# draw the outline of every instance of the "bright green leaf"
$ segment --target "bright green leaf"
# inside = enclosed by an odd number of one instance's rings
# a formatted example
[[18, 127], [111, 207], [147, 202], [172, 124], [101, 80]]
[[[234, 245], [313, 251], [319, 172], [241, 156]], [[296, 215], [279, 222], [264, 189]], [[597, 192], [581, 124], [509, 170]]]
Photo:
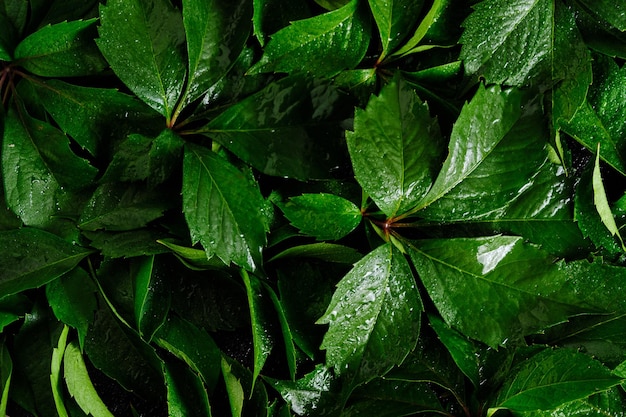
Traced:
[[379, 61], [380, 61], [400, 44], [409, 31], [416, 23], [416, 17], [420, 15], [420, 12], [424, 4], [424, 0], [396, 0], [382, 1], [368, 0], [369, 5], [375, 20], [378, 27], [383, 49]]
[[[417, 52], [419, 47], [418, 45], [422, 40], [430, 28], [437, 20], [441, 19], [446, 7], [449, 6], [449, 0], [434, 0], [431, 7], [420, 23], [417, 27], [412, 37], [400, 48], [391, 55], [394, 57], [401, 57], [409, 54], [413, 52]], [[404, 14], [404, 10], [400, 13]]]
[[26, 38], [15, 49], [15, 57], [25, 69], [35, 74], [48, 77], [71, 77], [89, 75], [100, 72], [106, 68], [106, 64], [93, 40], [95, 33], [94, 27], [97, 19], [91, 19], [84, 21], [76, 21], [60, 23], [43, 27]]
[[165, 362], [164, 367], [165, 381], [167, 388], [168, 416], [173, 417], [211, 417], [211, 410], [207, 393], [199, 377], [188, 368], [178, 363], [173, 363]]
[[326, 350], [326, 364], [334, 368], [337, 374], [356, 374], [357, 381], [366, 381], [377, 375], [383, 374], [393, 366], [399, 364], [414, 347], [418, 339], [420, 327], [420, 314], [423, 308], [420, 297], [407, 261], [393, 245], [386, 243], [364, 257], [339, 283], [325, 314], [318, 320], [318, 324], [330, 324], [329, 328], [324, 338], [321, 348]]
[[13, 370], [13, 363], [6, 343], [2, 342], [0, 349], [0, 389], [2, 393], [0, 399], [0, 415], [6, 415], [6, 413]]
[[244, 391], [240, 380], [231, 372], [233, 366], [224, 358], [222, 358], [221, 363], [222, 372], [226, 386], [227, 393], [230, 405], [231, 413], [232, 417], [240, 417], [242, 416], [244, 400]]
[[208, 259], [205, 250], [192, 248], [180, 245], [170, 240], [162, 239], [157, 242], [169, 249], [188, 267], [192, 269], [218, 269], [226, 267], [227, 265], [217, 257], [213, 257]]
[[181, 14], [168, 0], [112, 0], [101, 6], [98, 46], [116, 74], [139, 98], [166, 118], [168, 125], [181, 95], [185, 78], [185, 64], [182, 51], [185, 35]]
[[187, 146], [185, 150], [183, 173], [183, 207], [193, 243], [201, 242], [209, 259], [215, 254], [227, 264], [231, 262], [254, 271], [260, 265], [261, 251], [266, 241], [266, 220], [262, 213], [264, 201], [257, 187], [249, 182], [242, 172], [208, 149], [196, 146]]
[[32, 228], [23, 228], [15, 230], [0, 232], [0, 245], [5, 251], [0, 260], [0, 293], [2, 297], [28, 289], [39, 287], [59, 277], [72, 269], [83, 259], [91, 253], [87, 250], [72, 244], [50, 233]]
[[287, 202], [279, 205], [288, 220], [303, 233], [315, 237], [319, 240], [337, 240], [348, 234], [360, 224], [362, 216], [359, 208], [351, 202], [341, 197], [330, 194], [321, 193], [319, 194], [306, 194], [289, 198]]
[[376, 203], [381, 210], [390, 218], [404, 213], [415, 206], [430, 188], [443, 158], [442, 138], [436, 120], [430, 117], [427, 105], [422, 103], [414, 91], [401, 78], [397, 78], [382, 89], [379, 97], [371, 97], [365, 110], [356, 109], [354, 131], [345, 133], [356, 178], [366, 192]]
[[63, 356], [67, 345], [67, 338], [69, 331], [69, 327], [65, 325], [59, 338], [57, 347], [54, 348], [52, 352], [50, 376], [50, 380], [52, 392], [56, 408], [56, 410], [60, 417], [68, 417], [67, 411], [64, 404], [61, 385], [60, 383], [61, 379], [61, 365], [63, 360]]
[[290, 247], [271, 258], [268, 262], [284, 258], [305, 258], [318, 259], [323, 261], [349, 264], [353, 264], [362, 258], [361, 254], [353, 248], [346, 246], [324, 242], [310, 244]]
[[593, 394], [601, 392], [620, 383], [621, 378], [613, 374], [599, 362], [581, 353], [566, 349], [547, 349], [522, 363], [508, 379], [501, 389], [496, 402], [501, 407], [505, 407], [515, 411], [548, 410], [553, 409], [567, 402], [588, 397]]
[[81, 350], [75, 341], [66, 346], [63, 362], [64, 364], [64, 376], [68, 391], [83, 411], [88, 414], [94, 417], [113, 417], [113, 415], [102, 401], [94, 387], [86, 367]]
[[271, 39], [265, 48], [261, 60], [248, 73], [253, 74], [263, 72], [282, 72], [291, 74], [299, 72], [310, 72], [317, 76], [332, 76], [345, 69], [351, 69], [357, 66], [364, 56], [368, 47], [370, 36], [370, 23], [367, 15], [357, 0], [353, 0], [339, 9], [310, 18], [294, 22], [289, 26], [272, 35]]
[[622, 248], [626, 251], [626, 249], [608, 202], [605, 190], [600, 171], [600, 144], [598, 144], [595, 163], [592, 176], [592, 180], [594, 204], [602, 222], [613, 236], [617, 235], [621, 243]]

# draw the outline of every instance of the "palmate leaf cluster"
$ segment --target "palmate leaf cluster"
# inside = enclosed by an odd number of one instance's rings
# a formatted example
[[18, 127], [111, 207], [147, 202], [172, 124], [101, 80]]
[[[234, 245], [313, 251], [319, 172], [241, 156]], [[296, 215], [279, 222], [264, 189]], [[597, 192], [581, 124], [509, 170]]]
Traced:
[[52, 0], [0, 0], [0, 131], [2, 135], [0, 220], [0, 415], [75, 416], [414, 416], [622, 416], [626, 410], [626, 268], [621, 230], [626, 218], [626, 11], [622, 1], [560, 0], [315, 0]]

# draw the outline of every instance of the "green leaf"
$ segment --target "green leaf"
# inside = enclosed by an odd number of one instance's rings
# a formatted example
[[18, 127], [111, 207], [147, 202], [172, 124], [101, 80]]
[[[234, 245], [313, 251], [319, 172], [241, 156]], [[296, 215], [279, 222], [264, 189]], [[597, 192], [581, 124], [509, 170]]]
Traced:
[[164, 200], [162, 190], [146, 190], [138, 184], [105, 183], [99, 186], [94, 192], [79, 220], [79, 226], [82, 230], [93, 231], [101, 229], [112, 231], [125, 231], [144, 227], [150, 222], [161, 217], [166, 209], [170, 208], [172, 201]]
[[428, 293], [445, 321], [465, 335], [483, 342], [493, 347], [512, 341], [551, 325], [557, 324], [573, 314], [622, 311], [624, 305], [614, 294], [620, 286], [621, 268], [615, 268], [598, 261], [591, 263], [585, 260], [568, 263], [555, 263], [553, 258], [533, 245], [524, 244], [522, 237], [494, 236], [479, 238], [432, 239], [414, 242], [410, 247], [409, 254]]
[[337, 240], [347, 235], [360, 224], [362, 216], [359, 208], [351, 202], [341, 197], [330, 194], [322, 193], [318, 194], [304, 194], [300, 196], [292, 197], [286, 202], [279, 205], [288, 220], [303, 233], [315, 237], [319, 240]]
[[218, 365], [221, 354], [219, 349], [209, 334], [204, 330], [195, 326], [190, 322], [175, 315], [170, 314], [165, 322], [155, 335], [155, 340], [156, 344], [165, 349], [186, 363], [188, 367], [200, 376], [206, 385], [210, 394], [214, 390], [219, 378], [220, 368]]
[[95, 286], [88, 274], [81, 268], [75, 268], [58, 279], [51, 282], [46, 286], [46, 296], [49, 304], [57, 318], [65, 324], [77, 329], [80, 346], [84, 348], [84, 341], [96, 307]]
[[199, 377], [188, 368], [178, 363], [172, 363], [166, 362], [164, 365], [165, 380], [167, 388], [168, 416], [175, 417], [211, 417], [211, 409], [209, 403], [209, 398]]
[[100, 7], [100, 20], [98, 46], [116, 74], [139, 98], [166, 118], [169, 126], [176, 104], [181, 96], [186, 72], [183, 51], [185, 36], [181, 14], [168, 0], [113, 0]]
[[370, 24], [368, 16], [358, 0], [353, 0], [339, 9], [310, 18], [294, 22], [289, 26], [272, 35], [271, 40], [264, 49], [264, 53], [259, 62], [249, 70], [250, 75], [262, 72], [282, 72], [291, 74], [299, 72], [310, 72], [317, 76], [332, 76], [345, 69], [353, 69], [358, 65], [365, 55], [370, 40]]
[[338, 125], [344, 112], [339, 92], [325, 81], [313, 80], [302, 75], [298, 75], [276, 81], [257, 93], [232, 106], [210, 122], [201, 132], [220, 143], [242, 160], [265, 174], [277, 176], [286, 176], [302, 180], [328, 178], [344, 161], [342, 149], [343, 131]]
[[593, 12], [594, 14], [607, 21], [616, 28], [622, 32], [626, 31], [626, 7], [623, 3], [607, 0], [582, 0], [581, 3], [587, 8]]
[[58, 345], [54, 348], [52, 352], [50, 376], [50, 382], [56, 410], [60, 417], [68, 417], [67, 411], [64, 404], [62, 396], [62, 389], [60, 383], [61, 377], [60, 372], [64, 354], [67, 344], [67, 338], [69, 331], [69, 327], [65, 325], [58, 340]]
[[222, 372], [226, 386], [227, 393], [230, 405], [231, 413], [232, 417], [241, 417], [243, 409], [244, 399], [244, 391], [240, 381], [231, 371], [232, 367], [224, 357], [222, 357], [221, 364]]
[[98, 170], [72, 152], [68, 138], [61, 132], [49, 124], [29, 117], [22, 108], [19, 112], [11, 110], [7, 116], [2, 149], [3, 178], [7, 205], [22, 219], [26, 225], [43, 227], [50, 224], [53, 216], [57, 215], [61, 209], [60, 202], [69, 194], [65, 189], [76, 190], [90, 185]]
[[187, 43], [189, 73], [183, 105], [193, 102], [202, 95], [226, 73], [237, 59], [244, 47], [251, 27], [252, 9], [250, 2], [245, 0], [230, 1], [226, 0], [214, 0], [210, 1], [194, 0], [184, 0], [183, 5], [183, 19]]
[[129, 135], [127, 139], [121, 143], [106, 171], [100, 180], [101, 182], [130, 181], [148, 180], [148, 186], [153, 187], [164, 182], [171, 177], [182, 161], [182, 150], [184, 141], [170, 129], [166, 129], [154, 139], [138, 134]]
[[32, 228], [25, 228], [15, 230], [0, 232], [0, 247], [5, 248], [5, 252], [0, 259], [0, 293], [2, 297], [29, 289], [39, 287], [59, 277], [72, 269], [83, 259], [90, 254], [90, 251], [74, 245], [50, 233]]
[[6, 296], [0, 299], [0, 331], [4, 331], [7, 326], [23, 318], [32, 308], [32, 301], [23, 294], [13, 294], [15, 295]]
[[604, 224], [613, 237], [617, 235], [622, 247], [626, 252], [626, 249], [608, 202], [605, 190], [600, 171], [600, 144], [598, 144], [595, 163], [592, 176], [592, 180], [594, 204], [603, 224]]
[[165, 322], [170, 307], [171, 299], [171, 290], [168, 284], [167, 275], [169, 271], [161, 257], [151, 256], [142, 259], [135, 277], [134, 297], [135, 307], [135, 316], [139, 333], [147, 342], [151, 341], [154, 335]]
[[626, 176], [626, 164], [624, 160], [624, 153], [625, 145], [623, 137], [626, 132], [626, 125], [623, 121], [626, 116], [626, 106], [621, 98], [626, 94], [626, 83], [625, 79], [626, 69], [621, 69], [613, 60], [603, 56], [595, 55], [594, 60], [593, 85], [590, 87], [586, 102], [578, 110], [572, 119], [567, 123], [562, 124], [563, 130], [591, 151], [595, 152], [599, 142], [602, 150], [601, 159]]
[[420, 327], [420, 314], [423, 309], [420, 297], [408, 263], [402, 254], [391, 244], [387, 243], [374, 250], [355, 265], [353, 269], [338, 283], [337, 289], [325, 313], [316, 323], [330, 325], [320, 349], [326, 349], [326, 364], [334, 368], [337, 374], [349, 373], [356, 374], [357, 381], [367, 381], [375, 376], [384, 374], [394, 365], [400, 364], [417, 343]]
[[41, 103], [63, 131], [71, 136], [80, 146], [91, 154], [96, 156], [108, 153], [111, 139], [117, 141], [124, 137], [131, 129], [136, 131], [139, 127], [143, 127], [142, 131], [148, 129], [142, 125], [149, 125], [152, 130], [159, 117], [153, 110], [135, 98], [113, 89], [93, 88], [74, 85], [53, 79], [31, 83], [34, 88]]
[[69, 394], [75, 399], [77, 403], [84, 412], [94, 417], [113, 417], [113, 415], [102, 401], [94, 387], [86, 367], [81, 350], [75, 341], [66, 346], [63, 362], [64, 364], [64, 376]]
[[366, 110], [357, 109], [355, 113], [354, 132], [346, 132], [346, 138], [356, 178], [366, 192], [389, 218], [402, 214], [415, 206], [431, 186], [443, 156], [442, 138], [436, 120], [431, 118], [426, 104], [422, 103], [412, 88], [400, 78], [395, 78], [392, 82], [383, 88], [379, 96], [370, 98]]
[[228, 162], [206, 148], [195, 146], [187, 146], [185, 150], [183, 169], [183, 207], [193, 243], [201, 242], [209, 259], [215, 254], [227, 264], [231, 262], [253, 271], [260, 265], [262, 248], [266, 241], [267, 224], [263, 212], [265, 203], [256, 185], [251, 184], [243, 174]]
[[266, 34], [272, 34], [286, 26], [292, 21], [304, 19], [310, 17], [310, 12], [308, 4], [302, 0], [296, 1], [282, 2], [279, 0], [254, 0], [253, 5], [254, 9], [253, 20], [254, 33], [261, 46], [265, 46], [266, 38]]
[[291, 380], [295, 380], [297, 362], [296, 364], [296, 353], [293, 336], [289, 324], [283, 305], [274, 291], [268, 284], [264, 283], [265, 292], [269, 295], [277, 315], [281, 328], [285, 349], [286, 360]]
[[[503, 140], [515, 125], [521, 115], [521, 96], [519, 92], [513, 89], [502, 91], [498, 86], [487, 88], [480, 85], [472, 100], [464, 106], [458, 118], [453, 127], [450, 140], [448, 155], [434, 183], [428, 192], [419, 203], [415, 210], [425, 207], [442, 198], [458, 185], [472, 176], [481, 165], [488, 162], [488, 158], [494, 150]], [[508, 193], [515, 195], [520, 190], [519, 186]], [[486, 169], [491, 173], [494, 167], [488, 165]], [[518, 179], [510, 175], [512, 181]]]
[[126, 232], [111, 232], [99, 231], [93, 232], [83, 231], [83, 235], [91, 241], [90, 246], [100, 250], [102, 255], [109, 258], [129, 258], [146, 255], [154, 255], [168, 252], [165, 248], [158, 243], [159, 239], [167, 235], [163, 232], [158, 230], [146, 229], [139, 229]]
[[353, 248], [346, 246], [324, 242], [316, 243], [291, 247], [272, 257], [268, 262], [284, 258], [305, 258], [318, 259], [323, 261], [349, 264], [353, 264], [362, 258], [361, 254]]
[[250, 313], [254, 351], [254, 361], [252, 381], [252, 387], [254, 388], [256, 380], [260, 373], [275, 344], [274, 336], [270, 332], [270, 319], [267, 309], [267, 305], [263, 303], [265, 290], [260, 280], [254, 275], [250, 275], [243, 269], [241, 273], [248, 297], [248, 305]]
[[25, 69], [34, 74], [47, 77], [72, 77], [90, 75], [100, 72], [106, 68], [106, 63], [95, 44], [93, 40], [95, 33], [94, 27], [97, 19], [83, 20], [60, 23], [43, 27], [26, 38], [15, 49], [15, 58]]
[[468, 378], [475, 388], [479, 388], [480, 384], [479, 362], [476, 353], [476, 349], [471, 341], [468, 340], [447, 325], [440, 318], [431, 315], [429, 319], [431, 327], [435, 330], [439, 339], [446, 348], [459, 368]]
[[553, 410], [543, 411], [539, 410], [522, 412], [515, 413], [523, 417], [556, 417], [560, 416], [577, 417], [618, 417], [624, 412], [624, 408], [620, 390], [615, 387], [610, 390], [596, 394], [584, 399], [572, 401], [564, 404]]
[[369, 5], [379, 30], [380, 37], [382, 44], [382, 51], [378, 61], [380, 61], [398, 46], [415, 23], [415, 18], [420, 15], [420, 12], [424, 4], [424, 0], [393, 0], [382, 2], [372, 0], [368, 0]]
[[216, 257], [208, 259], [205, 250], [192, 248], [180, 245], [168, 239], [161, 239], [157, 242], [169, 249], [188, 267], [192, 269], [218, 269], [226, 267], [223, 261]]
[[0, 389], [2, 393], [0, 399], [0, 415], [2, 414], [6, 415], [7, 406], [8, 402], [12, 376], [13, 372], [13, 363], [9, 351], [5, 342], [3, 341], [0, 347]]
[[521, 364], [506, 382], [500, 391], [496, 403], [501, 407], [505, 407], [514, 411], [547, 410], [553, 409], [567, 402], [588, 397], [593, 394], [601, 392], [620, 383], [622, 379], [612, 373], [599, 362], [583, 354], [567, 349], [547, 349]]

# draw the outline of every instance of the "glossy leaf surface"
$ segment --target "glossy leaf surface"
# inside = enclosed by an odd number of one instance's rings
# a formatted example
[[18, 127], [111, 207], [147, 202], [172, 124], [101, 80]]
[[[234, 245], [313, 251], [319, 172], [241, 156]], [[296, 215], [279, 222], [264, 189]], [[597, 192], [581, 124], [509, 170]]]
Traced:
[[116, 74], [142, 101], [170, 120], [176, 104], [182, 92], [185, 75], [185, 66], [182, 49], [185, 37], [181, 14], [171, 4], [168, 0], [152, 0], [148, 1], [136, 0], [129, 2], [120, 0], [107, 2], [106, 6], [101, 6], [98, 46]]
[[401, 253], [392, 244], [385, 244], [364, 257], [340, 282], [324, 315], [318, 320], [318, 324], [329, 324], [329, 329], [324, 338], [321, 348], [327, 351], [326, 361], [328, 366], [332, 366], [337, 374], [350, 373], [356, 374], [359, 381], [371, 379], [374, 374], [384, 373], [394, 365], [399, 364], [414, 346], [419, 334], [422, 303], [408, 264]]
[[188, 368], [182, 366], [178, 363], [166, 363], [164, 367], [165, 381], [167, 388], [168, 416], [184, 417], [188, 416], [209, 417], [212, 415], [207, 394], [199, 377]]
[[249, 73], [270, 72], [282, 72], [291, 74], [299, 72], [311, 72], [317, 76], [335, 75], [342, 70], [354, 68], [364, 56], [369, 43], [369, 35], [370, 31], [368, 18], [358, 1], [354, 0], [339, 9], [314, 17], [294, 22], [272, 36], [260, 61], [251, 69]]
[[150, 341], [154, 335], [164, 323], [169, 310], [171, 301], [170, 290], [166, 281], [167, 269], [160, 258], [154, 256], [146, 258], [139, 266], [135, 277], [134, 298], [135, 304], [134, 308], [138, 332], [145, 340]]
[[209, 258], [216, 255], [227, 264], [231, 262], [251, 270], [256, 269], [260, 262], [261, 251], [266, 239], [265, 235], [267, 227], [265, 218], [261, 212], [264, 206], [263, 198], [257, 188], [248, 182], [244, 175], [222, 158], [204, 148], [190, 146], [185, 149], [183, 172], [183, 207], [193, 242], [201, 242]]
[[383, 48], [381, 55], [381, 59], [396, 47], [403, 40], [401, 36], [405, 36], [416, 23], [416, 16], [419, 16], [422, 7], [424, 3], [422, 0], [395, 0], [380, 2], [370, 0], [368, 2], [379, 31]]
[[355, 113], [354, 132], [347, 132], [346, 137], [351, 158], [357, 180], [385, 214], [390, 218], [404, 213], [415, 206], [431, 187], [441, 162], [443, 151], [442, 140], [436, 120], [431, 118], [426, 104], [422, 103], [410, 86], [398, 77], [382, 89], [378, 97], [370, 99], [365, 110], [356, 109]]

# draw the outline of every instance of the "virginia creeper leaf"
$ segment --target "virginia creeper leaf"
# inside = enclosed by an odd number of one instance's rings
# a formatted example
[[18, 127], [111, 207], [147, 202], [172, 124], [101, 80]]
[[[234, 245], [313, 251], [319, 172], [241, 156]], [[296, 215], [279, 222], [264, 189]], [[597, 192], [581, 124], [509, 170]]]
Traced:
[[622, 248], [626, 251], [626, 247], [625, 247], [614, 217], [608, 202], [600, 170], [600, 144], [598, 144], [595, 163], [592, 176], [592, 181], [594, 204], [602, 222], [611, 234], [613, 236], [617, 236], [621, 243]]
[[181, 94], [185, 77], [185, 64], [182, 50], [185, 39], [185, 33], [180, 12], [172, 6], [169, 0], [112, 0], [101, 6], [98, 46], [116, 74], [139, 98], [166, 118], [169, 123]]
[[281, 301], [271, 287], [264, 283], [265, 292], [269, 295], [277, 315], [281, 328], [285, 349], [285, 354], [291, 380], [295, 380], [297, 362], [296, 364], [296, 354], [293, 337], [285, 311]]
[[6, 414], [7, 406], [9, 398], [9, 393], [13, 371], [13, 363], [8, 349], [6, 343], [2, 342], [0, 345], [0, 389], [1, 393], [0, 402], [0, 414]]
[[310, 72], [317, 76], [334, 76], [342, 70], [355, 68], [364, 56], [368, 46], [370, 37], [370, 23], [367, 15], [357, 0], [353, 0], [339, 9], [310, 18], [294, 22], [289, 26], [272, 35], [271, 40], [264, 49], [264, 53], [260, 61], [250, 69], [249, 74], [264, 72], [282, 72], [292, 74], [298, 72]]
[[138, 332], [145, 340], [149, 342], [157, 331], [163, 325], [170, 307], [171, 297], [167, 279], [168, 270], [164, 267], [161, 258], [155, 256], [151, 256], [141, 259], [135, 278], [134, 296], [135, 306], [135, 315]]
[[310, 17], [310, 11], [307, 3], [301, 0], [296, 1], [282, 2], [279, 0], [253, 0], [253, 24], [255, 36], [261, 45], [265, 45], [267, 35], [272, 34], [286, 26], [292, 21], [304, 19]]
[[243, 411], [244, 397], [244, 392], [242, 384], [238, 378], [231, 372], [232, 366], [223, 356], [221, 362], [222, 373], [226, 386], [227, 393], [230, 405], [231, 413], [232, 417], [241, 417]]
[[585, 5], [590, 10], [597, 15], [606, 20], [615, 27], [622, 32], [626, 31], [626, 5], [620, 2], [615, 2], [608, 0], [582, 0], [581, 3]]
[[200, 378], [185, 366], [175, 362], [166, 362], [164, 365], [164, 371], [165, 381], [167, 388], [168, 416], [175, 417], [212, 417], [208, 395], [204, 387]]
[[71, 342], [65, 349], [63, 361], [64, 367], [64, 378], [70, 395], [75, 399], [77, 403], [84, 412], [94, 417], [113, 417], [113, 415], [102, 401], [95, 388], [88, 373], [82, 354], [81, 350], [76, 342]]
[[420, 327], [420, 315], [423, 308], [408, 262], [395, 246], [388, 243], [374, 250], [355, 265], [353, 269], [340, 281], [327, 310], [317, 323], [330, 325], [320, 348], [326, 350], [326, 364], [335, 368], [336, 374], [351, 373], [356, 374], [356, 381], [366, 381], [389, 370], [392, 366], [401, 363], [406, 356], [416, 345]]
[[64, 132], [68, 134], [83, 148], [87, 150], [93, 155], [105, 154], [109, 151], [108, 147], [111, 139], [119, 140], [127, 134], [130, 129], [134, 130], [145, 124], [144, 129], [151, 129], [159, 116], [153, 110], [137, 99], [113, 89], [93, 88], [74, 85], [59, 80], [51, 79], [32, 84], [41, 103]]
[[508, 408], [515, 411], [544, 410], [553, 409], [567, 402], [588, 397], [593, 394], [601, 392], [620, 383], [622, 380], [599, 362], [584, 354], [569, 349], [546, 349], [522, 363], [505, 383], [500, 392], [496, 401], [498, 406]]
[[[210, 122], [201, 132], [218, 142], [251, 166], [269, 175], [293, 177], [300, 180], [328, 178], [337, 167], [343, 163], [343, 148], [339, 139], [343, 134], [338, 125], [343, 115], [341, 97], [337, 89], [323, 81], [313, 80], [301, 75], [297, 75], [269, 84], [266, 88], [231, 107]], [[315, 128], [310, 124], [315, 121]]]
[[362, 256], [358, 251], [350, 247], [326, 242], [319, 242], [317, 243], [295, 246], [284, 250], [270, 259], [272, 261], [284, 258], [307, 258], [318, 259], [323, 261], [349, 264], [353, 264], [360, 260]]
[[69, 417], [62, 397], [61, 379], [61, 375], [60, 371], [63, 358], [67, 343], [67, 336], [69, 332], [69, 327], [65, 325], [58, 340], [58, 344], [52, 351], [50, 378], [51, 388], [54, 401], [59, 417]]
[[0, 247], [5, 248], [6, 252], [0, 259], [0, 295], [4, 297], [24, 290], [41, 286], [59, 277], [72, 269], [83, 259], [91, 253], [87, 250], [72, 244], [53, 234], [35, 228], [24, 228], [0, 232]]
[[354, 132], [346, 132], [346, 138], [356, 178], [365, 191], [388, 217], [393, 217], [404, 213], [415, 206], [431, 186], [442, 158], [442, 139], [436, 120], [430, 117], [427, 105], [422, 103], [410, 86], [400, 78], [395, 78], [392, 82], [383, 88], [379, 96], [370, 99], [365, 110], [356, 109], [355, 113]]
[[394, 49], [403, 39], [416, 22], [416, 16], [419, 16], [422, 8], [424, 4], [424, 0], [392, 0], [380, 2], [372, 0], [368, 0], [369, 5], [375, 20], [378, 27], [383, 49], [379, 61], [380, 61]]
[[197, 146], [187, 146], [185, 150], [183, 169], [183, 207], [193, 243], [201, 242], [209, 258], [216, 255], [227, 264], [231, 262], [253, 271], [260, 265], [262, 248], [266, 241], [267, 226], [265, 217], [262, 213], [265, 203], [256, 185], [251, 184], [240, 171], [216, 154], [205, 148]]
[[106, 68], [106, 63], [103, 58], [93, 40], [95, 33], [94, 27], [97, 19], [89, 19], [91, 20], [66, 22], [45, 26], [23, 40], [15, 49], [15, 59], [20, 61], [20, 65], [34, 74], [49, 77], [71, 77], [88, 75], [100, 72]]
[[351, 202], [341, 197], [330, 194], [322, 193], [318, 194], [305, 194], [289, 198], [287, 202], [279, 205], [289, 222], [303, 233], [315, 237], [319, 240], [337, 240], [348, 234], [358, 226], [361, 220], [362, 216], [359, 208]]
[[246, 42], [251, 27], [252, 8], [250, 2], [245, 0], [232, 1], [228, 0], [184, 0], [183, 5], [183, 19], [187, 43], [189, 74], [186, 87], [184, 104], [191, 103], [202, 95], [226, 73], [239, 56]]

